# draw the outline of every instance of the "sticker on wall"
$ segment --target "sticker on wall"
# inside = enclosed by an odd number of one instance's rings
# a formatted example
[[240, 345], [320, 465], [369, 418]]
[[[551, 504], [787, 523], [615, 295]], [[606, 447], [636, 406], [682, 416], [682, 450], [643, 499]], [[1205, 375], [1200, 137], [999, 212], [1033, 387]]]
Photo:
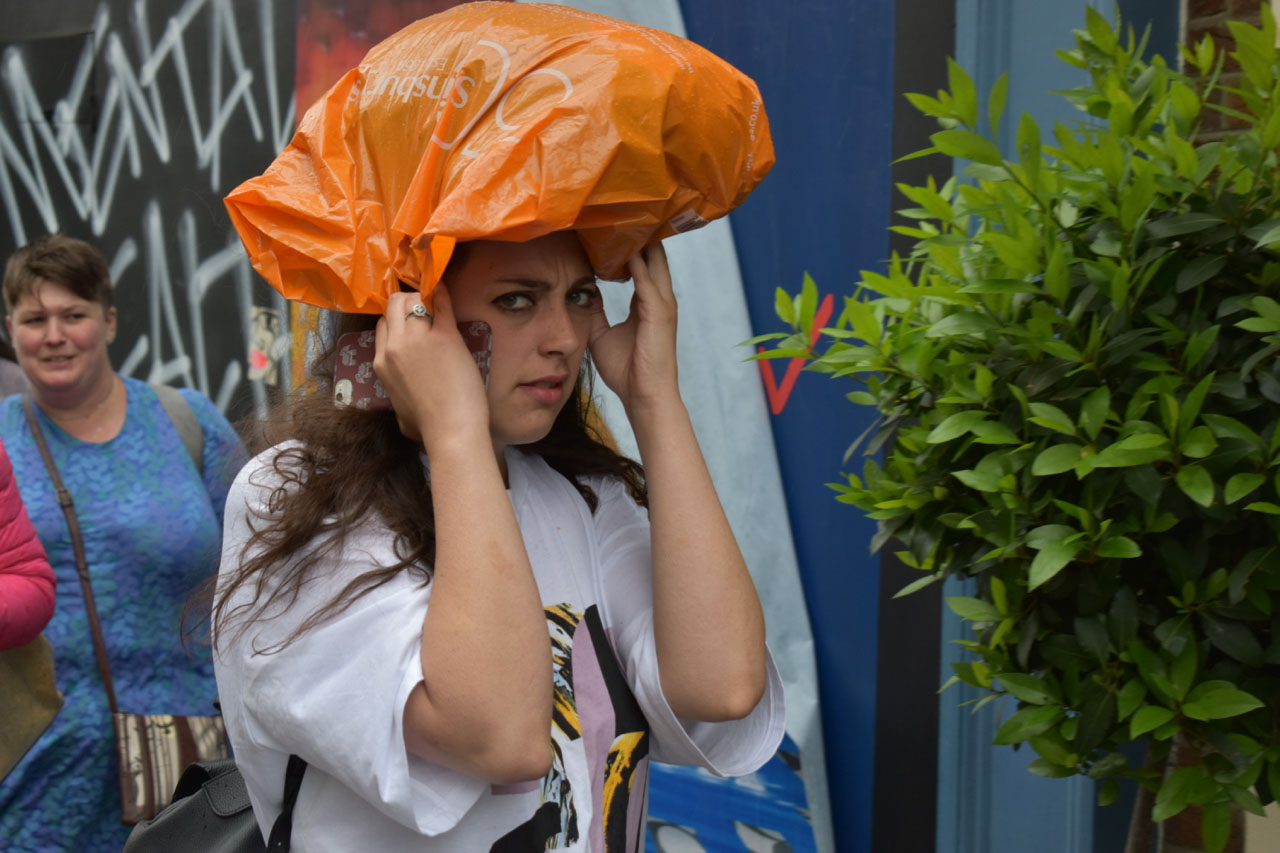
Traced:
[[262, 381], [267, 387], [276, 387], [280, 381], [280, 358], [288, 352], [289, 338], [281, 334], [281, 320], [279, 312], [274, 309], [255, 306], [251, 308], [249, 352], [248, 357], [249, 366], [248, 379], [252, 381]]

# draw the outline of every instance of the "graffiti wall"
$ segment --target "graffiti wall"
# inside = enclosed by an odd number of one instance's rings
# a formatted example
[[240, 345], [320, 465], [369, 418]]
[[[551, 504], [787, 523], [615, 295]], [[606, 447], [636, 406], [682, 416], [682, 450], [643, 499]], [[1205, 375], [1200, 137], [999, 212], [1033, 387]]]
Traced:
[[[294, 3], [275, 0], [104, 0], [93, 2], [62, 1], [56, 4], [24, 4], [0, 29], [0, 256], [42, 233], [62, 232], [95, 243], [107, 258], [116, 287], [120, 331], [110, 355], [121, 374], [197, 388], [234, 416], [264, 407], [271, 389], [289, 380], [286, 305], [254, 275], [223, 210], [221, 198], [242, 180], [260, 172], [291, 136], [294, 126]], [[56, 7], [56, 14], [41, 14], [38, 5]]]

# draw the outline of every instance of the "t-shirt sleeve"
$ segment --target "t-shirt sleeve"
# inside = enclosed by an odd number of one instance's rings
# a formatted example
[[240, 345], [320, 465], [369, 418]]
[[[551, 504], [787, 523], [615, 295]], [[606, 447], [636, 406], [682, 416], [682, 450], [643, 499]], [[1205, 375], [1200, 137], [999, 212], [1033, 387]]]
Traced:
[[228, 492], [231, 484], [247, 459], [247, 454], [239, 437], [232, 426], [207, 397], [192, 388], [179, 389], [194, 413], [203, 433], [203, 454], [202, 477], [216, 515], [221, 524]]
[[634, 502], [618, 478], [591, 481], [601, 502], [594, 516], [600, 564], [602, 618], [631, 688], [651, 727], [653, 759], [667, 763], [699, 765], [720, 776], [738, 776], [753, 772], [766, 763], [775, 752], [785, 731], [785, 709], [781, 681], [771, 654], [767, 656], [767, 686], [762, 697], [750, 714], [739, 720], [712, 723], [679, 719], [661, 693], [653, 621], [652, 573], [648, 513]]
[[[340, 614], [324, 620], [285, 648], [273, 648], [351, 579], [389, 557], [376, 546], [392, 539], [382, 527], [349, 541], [341, 554], [322, 558], [295, 600], [282, 614], [258, 623], [239, 636], [227, 630], [225, 646], [219, 636], [219, 683], [236, 752], [296, 754], [397, 823], [431, 836], [454, 827], [488, 787], [487, 783], [410, 755], [403, 742], [403, 712], [409, 694], [421, 680], [420, 636], [431, 588], [404, 574], [365, 595]], [[269, 491], [248, 485], [249, 474], [243, 473], [232, 489], [228, 504], [225, 562], [247, 536], [246, 522], [255, 505], [260, 510]], [[280, 786], [277, 778], [263, 779], [264, 789], [272, 792]], [[228, 698], [236, 701], [236, 709], [226, 709]], [[237, 734], [249, 744], [235, 744]]]

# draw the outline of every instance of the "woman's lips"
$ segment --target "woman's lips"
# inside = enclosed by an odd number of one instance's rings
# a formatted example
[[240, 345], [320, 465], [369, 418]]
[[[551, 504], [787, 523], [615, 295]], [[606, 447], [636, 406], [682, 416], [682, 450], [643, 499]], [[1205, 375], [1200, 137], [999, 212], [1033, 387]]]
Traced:
[[519, 387], [531, 395], [537, 401], [546, 404], [557, 404], [563, 399], [565, 394], [563, 377], [548, 377], [528, 383], [522, 383]]

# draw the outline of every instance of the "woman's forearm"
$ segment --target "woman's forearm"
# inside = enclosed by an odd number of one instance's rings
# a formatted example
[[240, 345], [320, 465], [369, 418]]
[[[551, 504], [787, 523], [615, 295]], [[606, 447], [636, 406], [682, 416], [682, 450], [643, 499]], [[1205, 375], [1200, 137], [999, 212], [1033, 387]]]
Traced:
[[431, 447], [431, 480], [437, 535], [433, 588], [422, 637], [423, 680], [406, 705], [406, 742], [412, 753], [492, 782], [506, 783], [541, 777], [549, 767], [552, 684], [550, 641], [540, 600], [521, 535], [486, 434], [477, 441], [465, 436], [451, 446]]
[[677, 394], [629, 410], [648, 484], [652, 549], [655, 630], [663, 694], [680, 717], [710, 721], [739, 718], [749, 713], [765, 690], [765, 640], [763, 614], [755, 587], [713, 485], [685, 406]]

